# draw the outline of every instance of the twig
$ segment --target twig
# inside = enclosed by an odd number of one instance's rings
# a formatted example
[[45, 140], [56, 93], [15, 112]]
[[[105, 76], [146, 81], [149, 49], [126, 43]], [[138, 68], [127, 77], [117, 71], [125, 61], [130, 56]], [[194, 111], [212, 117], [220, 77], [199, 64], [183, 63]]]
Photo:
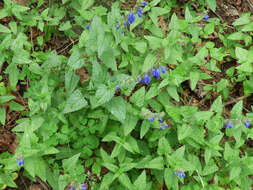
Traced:
[[241, 96], [243, 97], [239, 97], [235, 99], [231, 97], [229, 98], [233, 99], [233, 100], [226, 103], [223, 105], [226, 106], [232, 104], [238, 101], [242, 100], [246, 98], [246, 96]]
[[70, 46], [75, 44], [79, 39], [78, 39], [73, 40], [75, 41], [71, 40], [71, 43], [69, 44], [64, 48], [57, 53], [60, 54], [64, 51]]

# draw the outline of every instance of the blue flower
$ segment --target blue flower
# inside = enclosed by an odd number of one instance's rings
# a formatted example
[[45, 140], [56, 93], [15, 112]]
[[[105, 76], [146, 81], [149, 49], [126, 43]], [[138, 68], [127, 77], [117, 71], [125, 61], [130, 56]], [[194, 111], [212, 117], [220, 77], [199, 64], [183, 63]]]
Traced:
[[163, 74], [164, 72], [165, 74], [166, 70], [165, 66], [161, 66], [161, 70]]
[[86, 184], [82, 184], [82, 190], [86, 190]]
[[125, 34], [123, 30], [121, 33], [124, 37], [124, 33]]
[[231, 122], [229, 122], [225, 125], [226, 129], [228, 126], [228, 128], [232, 128], [233, 126]]
[[155, 78], [156, 76], [156, 70], [154, 66], [152, 70], [152, 74]]
[[18, 165], [20, 166], [24, 164], [24, 160], [20, 158], [20, 159], [17, 160]]
[[138, 13], [137, 13], [139, 17], [140, 19], [142, 15], [142, 12], [143, 8], [141, 7], [139, 7]]
[[178, 172], [180, 171], [175, 171], [174, 174], [181, 178], [184, 178], [186, 176], [184, 172], [182, 171]]
[[159, 68], [157, 68], [156, 73], [156, 78], [159, 79], [160, 79], [160, 72]]
[[139, 83], [143, 82], [142, 81], [142, 78], [140, 76], [139, 78]]
[[163, 130], [164, 128], [164, 126], [162, 124], [160, 127], [160, 130]]
[[117, 24], [116, 26], [116, 30], [119, 30], [119, 26], [121, 25]]
[[245, 124], [246, 128], [249, 128], [251, 125], [252, 124], [248, 121], [246, 121]]
[[163, 120], [160, 116], [159, 122], [160, 121], [161, 124], [163, 122]]
[[123, 24], [125, 25], [123, 26], [127, 26], [127, 22], [125, 20]]
[[135, 16], [131, 11], [128, 17], [128, 25], [132, 24], [135, 20]]
[[74, 190], [74, 189], [71, 185], [69, 190]]
[[204, 18], [205, 22], [206, 21], [209, 19], [209, 15], [205, 15]]
[[168, 125], [166, 124], [163, 125], [167, 128], [168, 128]]
[[156, 119], [154, 117], [151, 117], [151, 122], [152, 122]]
[[142, 3], [144, 7], [147, 5], [147, 2], [143, 1]]
[[89, 30], [90, 28], [90, 26], [88, 25], [86, 25], [86, 29]]
[[116, 87], [116, 90], [120, 90], [118, 89], [120, 88], [118, 84]]
[[143, 81], [144, 84], [149, 84], [151, 81], [151, 76], [150, 76], [147, 74], [145, 74]]
[[148, 117], [147, 121], [148, 120], [150, 123], [151, 119]]

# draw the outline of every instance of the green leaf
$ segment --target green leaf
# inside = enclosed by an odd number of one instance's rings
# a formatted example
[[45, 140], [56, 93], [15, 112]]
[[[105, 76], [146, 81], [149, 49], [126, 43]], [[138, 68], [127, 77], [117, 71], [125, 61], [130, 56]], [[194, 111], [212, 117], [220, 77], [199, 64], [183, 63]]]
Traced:
[[70, 158], [66, 159], [65, 158], [62, 162], [63, 164], [63, 168], [67, 171], [69, 171], [76, 167], [76, 165], [80, 155], [80, 153], [79, 153], [75, 155]]
[[221, 96], [220, 96], [217, 98], [216, 99], [213, 103], [211, 107], [211, 110], [216, 112], [217, 114], [221, 114], [222, 112], [223, 107], [222, 100]]
[[156, 56], [152, 54], [148, 54], [145, 59], [144, 62], [143, 66], [142, 67], [142, 72], [144, 73], [151, 69], [155, 64], [157, 60]]
[[32, 157], [28, 157], [24, 159], [25, 164], [24, 165], [25, 170], [33, 177], [38, 176], [44, 181], [46, 180], [46, 164], [44, 160], [39, 157], [35, 156], [30, 156]]
[[11, 33], [11, 30], [10, 30], [6, 27], [4, 25], [0, 24], [0, 33]]
[[111, 100], [111, 101], [107, 103], [106, 107], [109, 112], [116, 117], [119, 121], [123, 122], [126, 118], [126, 103], [122, 97], [116, 97]]
[[107, 173], [106, 175], [104, 175], [100, 188], [100, 190], [103, 190], [108, 189], [109, 186], [114, 180], [113, 174], [111, 172]]
[[141, 140], [148, 131], [150, 127], [149, 125], [150, 125], [145, 119], [142, 123], [141, 127], [140, 136]]
[[10, 109], [14, 111], [22, 111], [26, 109], [21, 105], [17, 103], [12, 101], [12, 102], [9, 103]]
[[12, 95], [8, 95], [6, 96], [0, 96], [0, 105], [1, 105], [15, 98], [16, 97]]
[[159, 139], [158, 146], [158, 155], [166, 155], [170, 153], [171, 153], [172, 149], [171, 149], [170, 145], [165, 137], [163, 137]]
[[67, 100], [65, 107], [63, 111], [64, 114], [76, 111], [81, 109], [87, 106], [88, 103], [87, 102], [84, 98], [80, 90], [79, 91], [78, 89], [74, 91]]
[[188, 7], [186, 7], [185, 14], [185, 20], [190, 23], [191, 23], [193, 18]]
[[194, 114], [196, 121], [206, 121], [210, 119], [214, 113], [209, 111], [201, 111], [197, 112]]
[[158, 157], [150, 161], [145, 163], [142, 167], [142, 165], [138, 166], [137, 164], [138, 168], [140, 168], [138, 167], [145, 168], [153, 169], [162, 170], [164, 168], [164, 164], [163, 157]]
[[243, 103], [241, 99], [240, 101], [235, 104], [232, 109], [230, 113], [230, 118], [233, 119], [240, 118], [242, 113]]
[[165, 183], [167, 188], [170, 189], [173, 187], [173, 189], [176, 189], [174, 190], [178, 189], [178, 180], [175, 174], [174, 175], [174, 171], [171, 170], [173, 169], [167, 168], [166, 168], [164, 173], [164, 177]]
[[95, 95], [97, 100], [98, 105], [99, 104], [103, 104], [110, 101], [113, 98], [115, 91], [116, 90], [110, 89], [106, 85], [102, 84], [100, 85], [99, 85]]
[[216, 10], [216, 0], [206, 0], [207, 4], [211, 9], [214, 13]]
[[80, 77], [76, 75], [73, 71], [72, 72], [71, 70], [67, 72], [66, 70], [65, 77], [65, 87], [67, 91], [68, 94], [71, 94], [74, 90], [78, 84], [78, 83], [80, 79]]
[[184, 125], [183, 126], [179, 126], [177, 131], [178, 133], [178, 140], [180, 141], [187, 137], [191, 136], [191, 134], [193, 131], [190, 126]]
[[136, 106], [141, 107], [143, 106], [145, 98], [145, 88], [144, 86], [138, 90], [131, 96], [130, 101], [136, 105]]
[[72, 26], [70, 22], [71, 21], [67, 21], [67, 22], [61, 24], [59, 28], [60, 31], [64, 31], [68, 30], [72, 28]]
[[117, 71], [117, 67], [116, 62], [114, 55], [114, 52], [112, 48], [111, 47], [107, 47], [109, 48], [106, 48], [106, 51], [105, 49], [100, 57], [103, 62], [107, 67], [112, 69], [113, 71]]
[[6, 115], [6, 110], [4, 108], [0, 108], [0, 123], [4, 125], [5, 125]]
[[190, 84], [191, 90], [194, 90], [198, 81], [200, 76], [199, 74], [200, 73], [196, 71], [194, 72], [190, 72]]
[[140, 176], [137, 176], [139, 177], [135, 180], [134, 185], [136, 189], [137, 190], [145, 190], [146, 188], [146, 173], [144, 169]]
[[127, 136], [130, 132], [131, 134], [131, 132], [135, 127], [138, 121], [138, 118], [136, 116], [129, 114], [128, 114], [125, 121], [124, 122], [122, 127], [124, 128], [124, 136]]
[[245, 13], [247, 14], [243, 14], [239, 17], [241, 18], [236, 19], [232, 24], [234, 26], [238, 26], [247, 24], [251, 23], [250, 14], [251, 13]]
[[13, 178], [12, 173], [6, 172], [7, 173], [3, 172], [5, 173], [0, 173], [0, 185], [1, 185], [3, 184], [9, 186], [7, 187], [12, 187], [17, 188], [17, 186], [14, 181]]
[[135, 42], [134, 44], [134, 48], [138, 51], [143, 54], [143, 52], [144, 54], [147, 48], [147, 44], [143, 41], [139, 41], [141, 42]]
[[177, 87], [175, 86], [168, 86], [167, 91], [170, 96], [175, 100], [178, 102], [179, 102], [179, 97], [177, 91]]
[[252, 63], [248, 62], [246, 63], [244, 63], [239, 66], [236, 67], [237, 70], [245, 72], [252, 73], [253, 71], [253, 67]]
[[121, 184], [122, 184], [130, 190], [132, 190], [133, 185], [132, 184], [128, 176], [124, 173], [123, 173], [118, 177], [120, 178], [118, 178]]
[[229, 173], [230, 175], [229, 180], [230, 178], [230, 181], [238, 177], [240, 174], [242, 170], [241, 167], [239, 167], [235, 166], [237, 167], [232, 167], [232, 168]]

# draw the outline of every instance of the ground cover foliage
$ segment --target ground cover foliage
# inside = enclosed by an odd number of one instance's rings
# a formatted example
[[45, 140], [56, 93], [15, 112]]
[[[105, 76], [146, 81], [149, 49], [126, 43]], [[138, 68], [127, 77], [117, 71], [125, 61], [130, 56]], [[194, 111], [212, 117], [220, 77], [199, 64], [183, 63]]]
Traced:
[[217, 14], [221, 9], [215, 0], [194, 0], [190, 1], [160, 0], [145, 1], [125, 0], [104, 1], [92, 0], [44, 0], [18, 1], [4, 0], [0, 5], [0, 63], [1, 69], [0, 96], [0, 189], [33, 189], [37, 183], [37, 188], [58, 190], [69, 189], [151, 190], [168, 189], [196, 190], [201, 189], [235, 189], [248, 190], [252, 188], [253, 164], [253, 131], [252, 127], [253, 79], [252, 17], [250, 11], [239, 14], [229, 23]]

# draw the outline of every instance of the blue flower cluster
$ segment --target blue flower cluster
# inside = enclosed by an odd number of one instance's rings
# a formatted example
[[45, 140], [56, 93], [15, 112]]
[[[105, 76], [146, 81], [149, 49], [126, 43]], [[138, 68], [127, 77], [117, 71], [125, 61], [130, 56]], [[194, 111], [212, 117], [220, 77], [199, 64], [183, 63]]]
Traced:
[[180, 178], [184, 178], [186, 176], [184, 172], [182, 171], [175, 171], [174, 174], [178, 176]]
[[17, 162], [19, 166], [24, 165], [24, 160], [22, 158], [18, 158], [17, 161]]
[[[229, 129], [233, 128], [233, 126], [232, 122], [228, 121], [230, 122], [226, 123], [225, 127], [227, 128], [231, 128]], [[245, 121], [244, 124], [246, 128], [249, 128], [251, 125], [252, 124], [248, 121]]]
[[[161, 68], [161, 72], [164, 73], [166, 72], [166, 70], [165, 66], [160, 66], [162, 67], [158, 68], [153, 67], [152, 72], [153, 77], [157, 77], [155, 78], [160, 79], [160, 70]], [[141, 83], [143, 81], [143, 84], [148, 84], [146, 85], [150, 84], [151, 80], [151, 76], [146, 73], [143, 79], [143, 80], [141, 79], [143, 78], [139, 77], [139, 83]]]
[[166, 123], [163, 124], [163, 118], [162, 120], [161, 116], [159, 120], [161, 124], [160, 129], [161, 130], [165, 129], [163, 128], [168, 128], [168, 124]]
[[82, 184], [82, 190], [88, 190], [86, 188], [86, 184]]
[[[87, 190], [86, 185], [87, 184], [81, 184], [82, 190]], [[72, 186], [71, 185], [69, 190], [74, 190], [74, 187]]]
[[206, 21], [209, 19], [209, 15], [205, 15], [203, 19]]

